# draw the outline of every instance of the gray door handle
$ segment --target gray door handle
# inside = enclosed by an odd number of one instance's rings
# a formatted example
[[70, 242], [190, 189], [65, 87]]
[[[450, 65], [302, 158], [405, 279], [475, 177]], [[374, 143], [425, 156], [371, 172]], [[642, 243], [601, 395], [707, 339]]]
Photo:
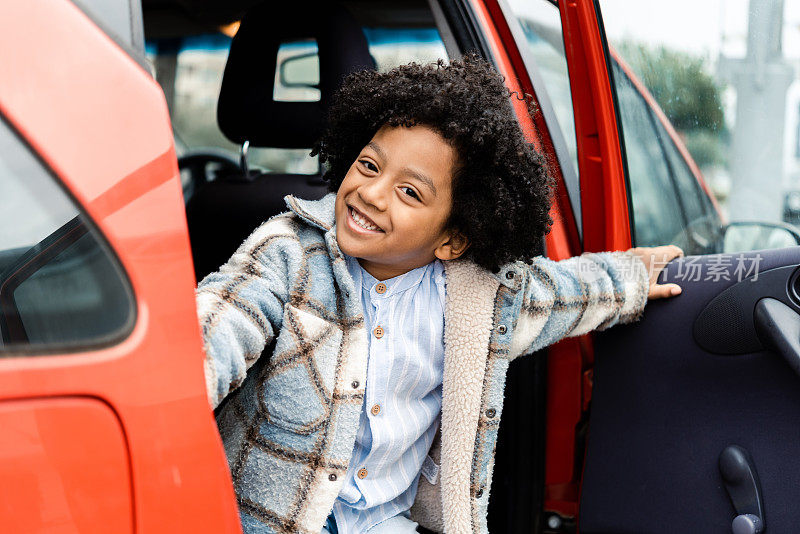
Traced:
[[779, 353], [796, 373], [800, 376], [800, 314], [779, 300], [767, 297], [759, 300], [755, 306], [754, 319], [756, 332], [763, 345]]
[[719, 457], [718, 466], [725, 486], [737, 515], [734, 519], [732, 525], [732, 534], [761, 534], [765, 528], [763, 503], [758, 475], [753, 461], [746, 449], [737, 445], [730, 445], [723, 450]]

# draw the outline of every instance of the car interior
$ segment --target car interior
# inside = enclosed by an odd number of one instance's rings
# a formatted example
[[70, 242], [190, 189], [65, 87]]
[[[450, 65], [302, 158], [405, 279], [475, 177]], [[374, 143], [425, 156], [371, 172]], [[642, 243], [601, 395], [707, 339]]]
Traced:
[[[220, 129], [227, 138], [239, 145], [257, 147], [306, 148], [312, 146], [322, 127], [324, 109], [331, 95], [345, 75], [361, 68], [374, 68], [374, 62], [369, 54], [366, 40], [358, 24], [341, 5], [329, 3], [319, 6], [317, 18], [309, 20], [302, 17], [305, 5], [287, 4], [287, 10], [278, 17], [270, 5], [259, 6], [247, 12], [232, 43], [225, 69], [218, 101], [217, 118]], [[225, 262], [232, 252], [259, 223], [287, 209], [282, 197], [291, 194], [306, 198], [319, 198], [327, 192], [319, 167], [317, 173], [309, 175], [259, 172], [242, 165], [197, 188], [187, 204], [187, 218], [198, 280]], [[315, 38], [318, 47], [320, 100], [316, 102], [288, 102], [273, 100], [271, 93], [280, 43], [309, 37]]]
[[[472, 49], [489, 58], [488, 48], [482, 37], [465, 21], [469, 14], [456, 1], [397, 0], [285, 3], [230, 2], [222, 3], [205, 0], [143, 0], [145, 39], [152, 71], [164, 89], [173, 122], [185, 196], [187, 220], [197, 281], [220, 266], [261, 222], [287, 209], [283, 197], [290, 194], [309, 199], [322, 197], [328, 190], [322, 179], [324, 171], [316, 160], [298, 165], [271, 165], [258, 162], [257, 151], [300, 149], [300, 157], [305, 157], [322, 130], [327, 103], [344, 76], [363, 67], [384, 70], [409, 61], [427, 62], [441, 56], [446, 61]], [[498, 442], [489, 514], [491, 532], [540, 531], [543, 498], [545, 358], [522, 358], [511, 364], [517, 368], [509, 377], [504, 422]], [[216, 130], [215, 145], [186, 143], [178, 131], [183, 121], [178, 115], [181, 87], [180, 52], [190, 40], [200, 35], [218, 44], [222, 55], [227, 54], [216, 100], [201, 113], [191, 112], [191, 119], [205, 118], [206, 130]], [[318, 56], [318, 75], [298, 83], [290, 80], [292, 66], [284, 55], [287, 43], [297, 45], [296, 62], [310, 55]], [[296, 101], [288, 101], [278, 93], [279, 84], [302, 92]], [[237, 30], [231, 41], [225, 35], [233, 28]], [[436, 56], [424, 55], [432, 47]], [[208, 117], [216, 109], [215, 122]]]
[[[359, 69], [376, 67], [362, 28], [391, 26], [436, 28], [431, 11], [425, 1], [385, 2], [315, 2], [303, 4], [266, 4], [249, 7], [246, 3], [229, 9], [205, 7], [204, 3], [144, 1], [145, 39], [164, 41], [217, 31], [224, 25], [241, 21], [231, 43], [221, 82], [216, 109], [217, 126], [226, 139], [237, 146], [240, 153], [194, 150], [179, 157], [179, 167], [190, 170], [186, 193], [187, 218], [197, 281], [224, 263], [244, 238], [262, 222], [286, 209], [283, 197], [290, 194], [309, 199], [320, 198], [328, 191], [322, 177], [324, 170], [317, 164], [315, 173], [277, 172], [250, 166], [247, 153], [257, 148], [304, 149], [307, 153], [322, 130], [325, 111], [332, 94], [346, 75]], [[277, 100], [274, 86], [284, 75], [287, 62], [276, 64], [283, 44], [314, 40], [318, 60], [318, 79], [312, 84], [318, 91], [317, 99], [295, 101]], [[208, 163], [216, 164], [216, 171], [209, 177]]]

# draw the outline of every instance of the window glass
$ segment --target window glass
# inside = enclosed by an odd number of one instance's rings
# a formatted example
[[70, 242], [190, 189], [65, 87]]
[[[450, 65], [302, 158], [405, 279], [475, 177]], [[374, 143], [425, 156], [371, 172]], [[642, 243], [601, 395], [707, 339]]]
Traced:
[[678, 191], [679, 199], [683, 207], [686, 223], [684, 231], [672, 243], [681, 247], [688, 255], [709, 254], [720, 252], [719, 247], [722, 229], [722, 223], [708, 196], [704, 191], [666, 130], [660, 121], [656, 119], [655, 123], [667, 156], [667, 160]]
[[666, 130], [658, 119], [654, 117], [654, 123], [667, 157], [667, 161], [679, 193], [679, 197], [685, 213], [686, 219], [690, 223], [706, 215], [704, 205], [701, 196], [702, 192], [699, 184], [680, 153], [672, 141]]
[[376, 63], [378, 72], [385, 72], [397, 66], [414, 61], [421, 63], [435, 62], [440, 58], [447, 61], [448, 57], [442, 40], [436, 28], [404, 28], [366, 27], [362, 29], [368, 41], [369, 51]]
[[275, 80], [273, 95], [273, 101], [302, 102], [310, 102], [319, 101], [321, 96], [318, 87], [320, 80], [318, 49], [316, 41], [312, 39], [308, 40], [282, 43], [279, 48], [277, 56]]
[[[147, 40], [147, 57], [154, 65], [157, 80], [164, 90], [172, 121], [179, 156], [195, 150], [221, 150], [238, 159], [239, 147], [225, 138], [216, 123], [216, 107], [231, 38], [222, 32], [200, 36]], [[376, 62], [378, 70], [384, 72], [395, 66], [413, 61], [428, 62], [442, 58], [447, 60], [446, 50], [437, 30], [432, 28], [365, 27], [363, 31], [368, 41], [369, 50]], [[281, 101], [319, 101], [319, 90], [312, 85], [319, 83], [319, 63], [316, 42], [312, 39], [283, 43], [279, 49], [273, 97]], [[316, 174], [319, 170], [317, 158], [309, 156], [310, 149], [251, 148], [248, 153], [249, 164], [266, 172], [301, 174]]]
[[624, 73], [616, 66], [614, 73], [620, 110], [633, 206], [634, 240], [636, 246], [650, 246], [668, 244], [683, 230], [683, 220], [675, 189], [670, 178], [670, 171], [654, 123], [654, 119], [644, 100]]
[[4, 123], [0, 123], [0, 356], [24, 350], [84, 348], [106, 343], [125, 335], [133, 323], [134, 309], [130, 288], [118, 264], [106, 247], [96, 236], [89, 222], [43, 167]]
[[[701, 191], [698, 202], [713, 212], [709, 216], [725, 222], [800, 223], [800, 153], [796, 148], [800, 142], [800, 78], [797, 73], [800, 53], [800, 3], [782, 0], [744, 1], [709, 0], [705, 2], [677, 0], [667, 3], [655, 0], [600, 0], [606, 36], [613, 56], [628, 65], [636, 79], [652, 96], [678, 134], [717, 200], [719, 213]], [[692, 195], [678, 172], [675, 176], [682, 198]], [[690, 213], [693, 208], [690, 200], [684, 203]], [[675, 158], [667, 146], [667, 157]]]
[[578, 159], [573, 108], [568, 67], [565, 55], [560, 16], [558, 8], [555, 4], [544, 0], [510, 0], [508, 4], [512, 12], [513, 17], [519, 24], [521, 35], [515, 33], [515, 37], [523, 49], [523, 58], [530, 74], [541, 110], [549, 129], [559, 161], [573, 211], [580, 233], [581, 224], [580, 195], [578, 177]]
[[554, 110], [572, 161], [574, 169], [578, 169], [574, 118], [568, 69], [563, 46], [560, 17], [556, 6], [543, 2], [537, 3], [531, 2], [524, 14], [520, 16], [520, 22], [524, 32], [528, 46], [536, 62], [536, 66], [547, 90], [549, 98]]

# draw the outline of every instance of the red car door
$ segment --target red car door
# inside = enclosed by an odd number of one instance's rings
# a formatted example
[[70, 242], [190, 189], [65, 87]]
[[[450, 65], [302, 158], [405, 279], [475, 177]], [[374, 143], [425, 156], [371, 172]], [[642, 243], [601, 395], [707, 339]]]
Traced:
[[[728, 147], [723, 139], [716, 142], [730, 157], [717, 163], [733, 184], [726, 200], [730, 226], [715, 220], [714, 209], [709, 214], [685, 217], [708, 198], [687, 192], [698, 183], [685, 179], [693, 161], [679, 157], [660, 114], [636, 82], [632, 70], [619, 66], [604, 45], [605, 71], [613, 98], [625, 173], [614, 178], [627, 185], [633, 242], [648, 245], [656, 241], [680, 241], [689, 255], [668, 265], [660, 279], [677, 282], [684, 288], [681, 297], [649, 304], [640, 322], [596, 335], [593, 395], [578, 524], [583, 533], [628, 532], [795, 532], [800, 517], [797, 510], [800, 440], [800, 353], [796, 350], [800, 324], [797, 280], [800, 264], [797, 230], [771, 217], [782, 212], [780, 192], [783, 135], [784, 113], [769, 106], [786, 82], [787, 69], [774, 31], [763, 31], [762, 23], [781, 25], [783, 2], [766, 2], [738, 12], [749, 19], [747, 60], [757, 64], [759, 47], [770, 46], [770, 73], [760, 79], [757, 69], [740, 69], [732, 81], [740, 102], [734, 109], [697, 90], [680, 97], [681, 106], [696, 106], [689, 124], [679, 124], [684, 139], [695, 147], [700, 113], [717, 112], [736, 118]], [[585, 20], [595, 21], [594, 35], [619, 43], [624, 19], [631, 22], [652, 19], [673, 20], [672, 30], [690, 42], [693, 28], [713, 27], [717, 22], [693, 9], [677, 19], [656, 2], [636, 16], [615, 2], [584, 3]], [[704, 62], [677, 42], [666, 42], [655, 54], [642, 45], [637, 68], [666, 68], [674, 57], [684, 72]], [[694, 71], [694, 88], [716, 75], [725, 80], [725, 67], [702, 67]], [[743, 225], [756, 237], [748, 241], [739, 238]], [[679, 117], [668, 98], [661, 100], [667, 112]], [[752, 161], [767, 161], [753, 175]], [[742, 143], [756, 133], [757, 145]], [[607, 8], [605, 28], [599, 7]], [[649, 83], [660, 89], [654, 76]]]
[[135, 31], [136, 16], [127, 20], [133, 31], [114, 40], [103, 29], [103, 10], [84, 12], [72, 2], [4, 2], [0, 9], [0, 133], [0, 427], [0, 530], [7, 532], [237, 532], [240, 528], [227, 465], [205, 393], [200, 339], [195, 313], [192, 271], [182, 197], [167, 110], [161, 90], [145, 68], [140, 32]]
[[[798, 247], [744, 252], [771, 243], [797, 244], [797, 231], [780, 223], [751, 223], [764, 236], [737, 250], [729, 245], [739, 223], [726, 226], [695, 165], [652, 96], [619, 57], [609, 51], [598, 1], [522, 2], [500, 0], [486, 5], [522, 86], [538, 96], [543, 127], [549, 134], [551, 155], [561, 179], [555, 205], [568, 230], [576, 220], [571, 252], [624, 249], [634, 245], [681, 244], [690, 256], [669, 265], [661, 279], [680, 283], [684, 290], [680, 297], [650, 304], [641, 322], [593, 336], [593, 343], [559, 344], [548, 351], [544, 508], [539, 527], [546, 532], [566, 532], [577, 527], [582, 532], [730, 532], [733, 524], [757, 533], [759, 521], [777, 532], [791, 532], [797, 519], [791, 504], [796, 498], [792, 482], [796, 477], [800, 396], [795, 345], [800, 325], [798, 290], [794, 287], [800, 256]], [[561, 250], [548, 240], [548, 255], [558, 258]]]

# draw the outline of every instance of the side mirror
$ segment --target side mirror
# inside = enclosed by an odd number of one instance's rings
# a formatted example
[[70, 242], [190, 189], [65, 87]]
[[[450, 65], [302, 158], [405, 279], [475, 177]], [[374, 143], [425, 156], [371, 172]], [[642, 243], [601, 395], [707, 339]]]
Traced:
[[779, 223], [743, 221], [730, 222], [724, 229], [723, 238], [722, 253], [746, 252], [756, 250], [790, 247], [800, 245], [800, 230], [790, 224]]

